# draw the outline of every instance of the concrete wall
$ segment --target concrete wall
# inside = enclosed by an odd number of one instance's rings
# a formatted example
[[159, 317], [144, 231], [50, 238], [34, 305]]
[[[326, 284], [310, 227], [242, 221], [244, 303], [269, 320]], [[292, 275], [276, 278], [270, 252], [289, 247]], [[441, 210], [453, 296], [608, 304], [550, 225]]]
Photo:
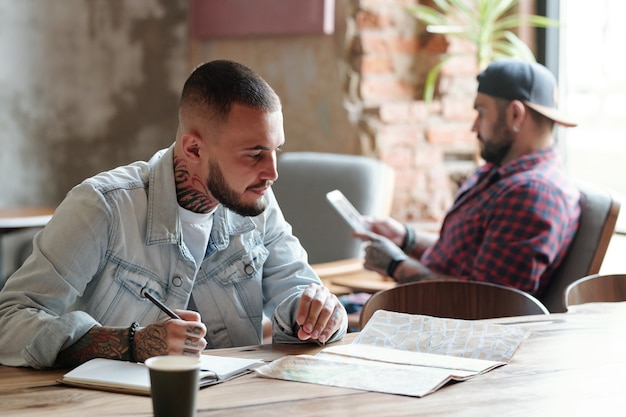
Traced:
[[155, 149], [166, 146], [173, 140], [176, 127], [176, 111], [178, 92], [188, 70], [187, 3], [183, 1], [153, 0], [134, 1], [130, 0], [65, 0], [61, 2], [40, 0], [0, 0], [0, 206], [43, 205], [57, 205], [70, 188], [86, 177], [103, 170], [151, 155]]
[[252, 68], [270, 83], [280, 96], [283, 104], [286, 140], [285, 151], [317, 151], [356, 154], [362, 153], [355, 127], [348, 121], [349, 116], [344, 104], [344, 93], [345, 47], [344, 43], [346, 26], [345, 12], [347, 0], [335, 0], [334, 31], [332, 35], [298, 35], [248, 36], [206, 39], [191, 38], [191, 61], [194, 66], [213, 59], [229, 59], [241, 62]]
[[288, 150], [320, 150], [353, 153], [359, 152], [352, 128], [343, 109], [337, 56], [342, 34], [210, 40], [200, 41], [191, 40], [188, 33], [188, 2], [183, 0], [64, 0], [60, 2], [41, 0], [0, 0], [0, 206], [39, 205], [57, 205], [69, 189], [86, 177], [114, 166], [150, 156], [154, 150], [168, 145], [174, 137], [178, 94], [189, 70], [200, 62], [220, 58], [239, 60], [255, 69], [275, 87], [284, 102]]
[[[272, 84], [282, 99], [285, 113], [286, 151], [305, 150], [351, 153], [360, 153], [355, 131], [343, 107], [339, 58], [343, 55], [344, 0], [336, 0], [336, 29], [333, 35], [306, 35], [196, 40], [189, 36], [190, 0], [0, 0], [0, 207], [37, 205], [56, 206], [69, 189], [87, 177], [122, 164], [150, 157], [155, 150], [168, 146], [175, 136], [179, 92], [190, 70], [201, 62], [219, 58], [234, 59], [252, 67]], [[17, 234], [3, 237], [4, 264], [0, 269], [0, 278], [14, 268]]]

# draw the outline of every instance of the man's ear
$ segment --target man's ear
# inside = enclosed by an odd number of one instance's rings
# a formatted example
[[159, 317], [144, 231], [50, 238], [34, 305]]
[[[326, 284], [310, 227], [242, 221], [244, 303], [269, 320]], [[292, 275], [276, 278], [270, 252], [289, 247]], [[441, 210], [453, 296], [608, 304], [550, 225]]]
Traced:
[[191, 162], [196, 162], [200, 161], [201, 157], [200, 153], [201, 151], [202, 140], [198, 135], [189, 132], [184, 134], [181, 138], [181, 147], [184, 154], [185, 159]]
[[511, 126], [521, 126], [525, 118], [527, 111], [526, 107], [521, 101], [517, 100], [513, 100], [510, 104], [509, 109], [509, 121]]

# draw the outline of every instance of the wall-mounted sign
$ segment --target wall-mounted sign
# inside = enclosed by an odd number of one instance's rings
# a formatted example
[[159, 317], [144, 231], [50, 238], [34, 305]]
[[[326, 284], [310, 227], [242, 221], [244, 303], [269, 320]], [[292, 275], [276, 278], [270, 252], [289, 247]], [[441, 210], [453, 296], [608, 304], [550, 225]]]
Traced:
[[191, 32], [193, 37], [201, 39], [221, 37], [231, 37], [273, 35], [332, 34], [334, 29], [334, 18], [335, 0], [191, 0]]

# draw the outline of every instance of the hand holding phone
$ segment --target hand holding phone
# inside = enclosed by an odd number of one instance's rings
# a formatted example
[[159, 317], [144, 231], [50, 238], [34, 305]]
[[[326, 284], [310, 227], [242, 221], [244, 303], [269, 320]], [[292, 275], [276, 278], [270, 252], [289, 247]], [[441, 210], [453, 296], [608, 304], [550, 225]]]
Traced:
[[353, 230], [358, 233], [366, 233], [368, 230], [368, 226], [363, 220], [361, 215], [358, 211], [344, 195], [340, 190], [334, 190], [327, 193], [326, 197], [329, 202]]

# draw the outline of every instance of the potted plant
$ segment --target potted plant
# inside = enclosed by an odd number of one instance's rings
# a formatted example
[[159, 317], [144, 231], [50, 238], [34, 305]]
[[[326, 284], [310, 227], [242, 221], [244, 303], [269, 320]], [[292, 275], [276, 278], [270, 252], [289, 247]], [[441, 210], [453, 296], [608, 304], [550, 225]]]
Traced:
[[[518, 5], [518, 0], [433, 0], [436, 7], [420, 5], [407, 6], [408, 11], [427, 25], [426, 30], [431, 33], [443, 34], [449, 37], [455, 37], [474, 45], [476, 54], [477, 72], [483, 69], [494, 60], [506, 57], [514, 57], [535, 62], [535, 56], [528, 46], [512, 31], [522, 26], [541, 28], [557, 26], [558, 21], [537, 15], [532, 15], [512, 13], [512, 9]], [[429, 102], [433, 98], [437, 77], [442, 67], [453, 54], [444, 54], [438, 64], [429, 71], [425, 85], [424, 100]]]

